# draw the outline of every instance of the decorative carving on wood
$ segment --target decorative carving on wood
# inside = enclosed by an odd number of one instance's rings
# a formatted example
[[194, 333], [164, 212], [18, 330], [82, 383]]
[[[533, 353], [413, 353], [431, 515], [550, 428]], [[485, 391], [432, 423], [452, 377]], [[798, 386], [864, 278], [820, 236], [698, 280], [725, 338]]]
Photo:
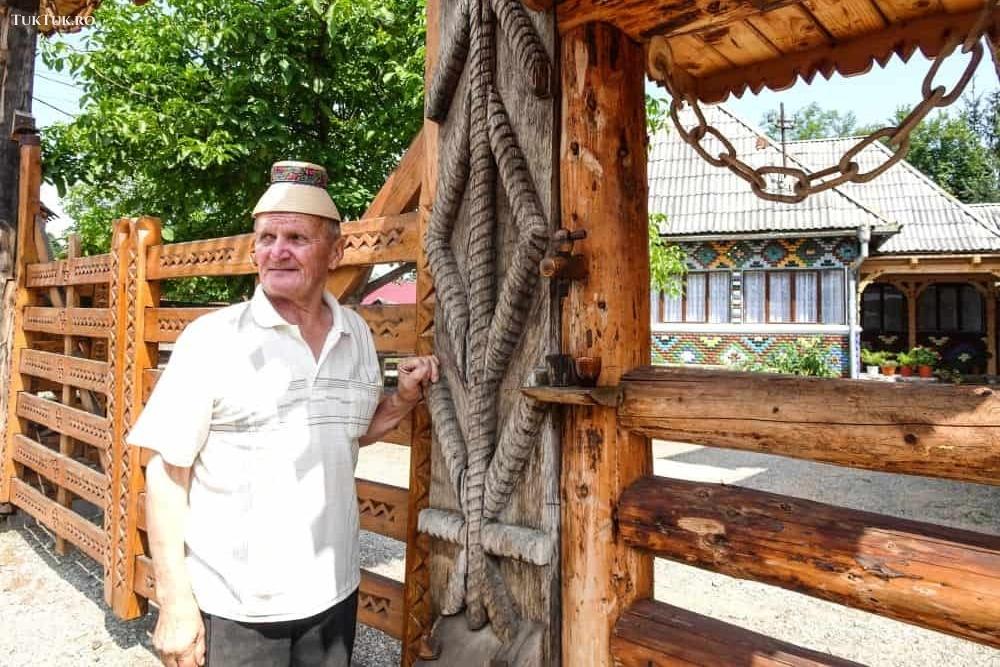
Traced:
[[73, 357], [36, 350], [24, 349], [20, 356], [20, 369], [22, 373], [85, 389], [106, 393], [109, 382], [109, 368], [107, 363], [77, 357]]
[[93, 503], [103, 509], [106, 503], [107, 477], [82, 464], [22, 435], [14, 435], [15, 446], [14, 459], [30, 467], [43, 475], [56, 484]]
[[105, 283], [110, 280], [111, 258], [109, 254], [96, 255], [41, 263], [35, 263], [27, 265], [27, 287], [32, 288], [101, 283]]
[[107, 337], [111, 317], [106, 309], [94, 308], [69, 308], [29, 307], [25, 309], [23, 328], [27, 331], [32, 331], [76, 336]]
[[19, 479], [13, 479], [12, 484], [12, 502], [42, 523], [59, 536], [68, 540], [93, 559], [99, 562], [104, 561], [107, 542], [99, 527], [82, 518], [74, 512], [58, 504]]
[[406, 538], [408, 489], [365, 480], [357, 480], [357, 491], [361, 527], [405, 542]]
[[[428, 92], [427, 118], [452, 125], [451, 141], [441, 144], [438, 188], [424, 244], [440, 310], [442, 340], [435, 348], [450, 351], [445, 362], [453, 367], [452, 385], [444, 378], [430, 390], [428, 400], [437, 441], [443, 454], [449, 478], [463, 511], [464, 546], [454, 564], [442, 613], [454, 614], [464, 605], [469, 626], [475, 630], [490, 622], [497, 636], [507, 643], [517, 634], [520, 621], [498, 567], [484, 549], [484, 529], [508, 503], [536, 439], [545, 407], [529, 399], [522, 400], [505, 427], [497, 449], [498, 391], [521, 337], [537, 286], [539, 263], [548, 247], [549, 229], [528, 165], [510, 122], [496, 79], [498, 38], [506, 40], [519, 68], [517, 74], [537, 97], [549, 95], [551, 68], [548, 54], [520, 0], [459, 0], [451, 16], [450, 39], [442, 42], [441, 55]], [[516, 235], [514, 249], [501, 274], [497, 265], [498, 187], [505, 194]], [[454, 239], [460, 209], [469, 217], [468, 234]], [[459, 94], [459, 83], [468, 65], [468, 94]], [[452, 248], [458, 243], [467, 249], [464, 267]], [[461, 395], [468, 410], [457, 411], [455, 393]]]
[[21, 392], [17, 397], [17, 412], [18, 416], [48, 427], [54, 431], [70, 436], [85, 443], [101, 449], [107, 449], [109, 445], [111, 425], [109, 419], [30, 394]]

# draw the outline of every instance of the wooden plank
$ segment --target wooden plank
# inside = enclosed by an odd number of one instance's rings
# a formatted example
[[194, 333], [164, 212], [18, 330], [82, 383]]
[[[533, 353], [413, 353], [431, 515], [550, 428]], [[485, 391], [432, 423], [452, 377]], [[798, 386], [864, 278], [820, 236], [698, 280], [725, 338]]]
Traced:
[[[795, 83], [800, 75], [810, 83], [818, 72], [827, 78], [834, 73], [848, 76], [869, 71], [875, 62], [887, 62], [894, 54], [906, 62], [918, 48], [927, 58], [936, 56], [947, 38], [954, 30], [965, 34], [977, 19], [979, 11], [962, 14], [939, 14], [902, 23], [895, 23], [876, 33], [866, 34], [833, 44], [822, 43], [809, 49], [787, 53], [779, 57], [735, 67], [693, 80], [691, 92], [704, 102], [711, 104], [723, 101], [731, 93], [740, 98], [747, 90], [755, 94], [766, 88], [775, 91], [787, 89]], [[650, 61], [657, 61], [656, 51], [660, 48], [655, 40], [650, 46]]]
[[162, 371], [158, 369], [146, 369], [143, 374], [143, 405], [147, 402], [152, 392], [162, 373]]
[[[740, 66], [771, 59], [781, 55], [780, 51], [748, 23], [744, 21], [738, 21], [720, 27], [703, 31], [698, 35], [703, 42], [711, 46], [731, 63]], [[671, 39], [671, 46], [675, 43]]]
[[[382, 631], [397, 639], [402, 636], [403, 609], [403, 587], [401, 583], [387, 577], [362, 569], [361, 582], [359, 589], [358, 621]], [[135, 570], [134, 587], [135, 593], [151, 601], [156, 601], [155, 574], [152, 561], [148, 556], [140, 555], [135, 558]]]
[[415, 261], [418, 253], [419, 235], [419, 215], [416, 211], [388, 216], [370, 218], [343, 223], [341, 227], [345, 240], [345, 251], [341, 266], [367, 266], [381, 263], [408, 262]]
[[[574, 244], [573, 251], [583, 254], [588, 279], [571, 283], [562, 310], [562, 351], [573, 357], [596, 357], [602, 361], [597, 386], [616, 386], [622, 372], [636, 363], [648, 363], [651, 346], [647, 218], [646, 139], [643, 48], [607, 24], [594, 24], [565, 33], [562, 42], [562, 147], [560, 167], [562, 223], [571, 230], [585, 230], [588, 237]], [[625, 546], [615, 534], [613, 516], [615, 499], [630, 482], [653, 472], [649, 440], [617, 428], [615, 409], [603, 406], [574, 406], [566, 410], [562, 428], [561, 512], [562, 662], [567, 665], [612, 665], [610, 639], [615, 621], [634, 600], [652, 596], [652, 558]]]
[[939, 14], [942, 10], [941, 0], [922, 0], [918, 1], [908, 0], [872, 0], [892, 23], [915, 18]]
[[106, 496], [109, 483], [107, 476], [90, 468], [59, 452], [53, 450], [23, 435], [14, 435], [15, 448], [14, 453], [15, 460], [31, 468], [59, 486], [103, 509], [106, 505]]
[[29, 349], [23, 349], [20, 355], [20, 371], [25, 374], [59, 383], [106, 394], [108, 390], [109, 377], [108, 379], [109, 368], [106, 362]]
[[617, 387], [596, 387], [592, 388], [580, 387], [554, 387], [541, 386], [521, 388], [521, 392], [526, 395], [542, 402], [566, 405], [595, 406], [617, 407], [621, 399], [621, 390]]
[[[643, 41], [653, 35], [668, 35], [685, 33], [708, 27], [717, 27], [761, 13], [763, 4], [758, 0], [690, 0], [684, 3], [673, 0], [564, 0], [556, 6], [559, 30], [562, 34], [587, 23], [602, 22], [612, 24], [637, 41]], [[773, 0], [766, 3], [767, 10], [791, 4], [797, 0]]]
[[772, 584], [1000, 648], [1000, 537], [947, 528], [737, 487], [648, 476], [630, 486], [618, 502], [618, 528], [625, 543], [657, 556], [742, 578]]
[[403, 584], [397, 581], [362, 568], [362, 573], [358, 604], [358, 621], [382, 631], [396, 639], [401, 639], [403, 635]]
[[199, 317], [218, 309], [213, 307], [191, 308], [155, 308], [151, 307], [145, 309], [144, 317], [145, 321], [145, 341], [149, 343], [171, 343], [176, 341], [180, 334], [186, 326]]
[[110, 448], [110, 431], [111, 425], [108, 419], [68, 406], [21, 391], [17, 397], [16, 415], [20, 417], [48, 427], [54, 431], [68, 435], [75, 439], [103, 450]]
[[800, 5], [795, 4], [765, 12], [748, 18], [748, 22], [782, 52], [787, 53], [806, 50], [830, 43], [823, 30]]
[[34, 288], [105, 283], [110, 282], [111, 272], [111, 258], [109, 254], [102, 254], [93, 256], [79, 257], [62, 260], [35, 263], [27, 265], [27, 287]]
[[42, 307], [26, 307], [24, 313], [23, 328], [27, 331], [50, 333], [55, 334], [103, 338], [109, 335], [108, 329], [111, 321], [108, 309], [98, 308], [64, 308]]
[[840, 0], [836, 3], [824, 2], [820, 0], [803, 0], [803, 4], [832, 36], [837, 39], [848, 39], [876, 32], [884, 28], [886, 24], [879, 12], [870, 0]]
[[617, 621], [611, 643], [616, 662], [621, 667], [644, 667], [673, 664], [712, 667], [844, 667], [861, 667], [857, 663], [803, 648], [671, 605], [651, 600], [640, 600], [633, 604]]
[[405, 542], [408, 516], [408, 489], [364, 479], [358, 479], [356, 483], [359, 506], [359, 512], [362, 529], [370, 531]]
[[673, 51], [676, 65], [681, 67], [695, 77], [706, 76], [714, 72], [731, 69], [732, 65], [727, 58], [722, 55], [714, 48], [714, 44], [708, 44], [696, 35], [682, 35], [671, 39], [671, 47]]
[[859, 380], [811, 378], [762, 374], [645, 367], [624, 376], [624, 396], [619, 412], [622, 427], [656, 438], [779, 455], [859, 468], [1000, 485], [1000, 394], [988, 387], [875, 383]]
[[404, 356], [414, 354], [416, 349], [416, 306], [411, 304], [399, 305], [372, 305], [358, 306], [355, 310], [367, 322], [373, 333], [376, 349], [380, 353]]
[[[66, 434], [59, 434], [59, 449], [61, 456], [72, 457], [77, 446], [75, 441]], [[81, 254], [81, 243], [80, 236], [76, 234], [71, 234], [68, 239], [67, 253], [68, 257], [67, 262], [71, 262]], [[65, 302], [63, 306], [70, 308], [79, 307], [80, 303], [76, 285], [67, 285], [64, 289]], [[72, 405], [76, 392], [71, 384], [63, 384], [60, 391], [61, 403], [65, 405]], [[71, 507], [73, 500], [71, 492], [66, 488], [58, 488], [56, 502], [66, 507]], [[69, 359], [75, 353], [77, 339], [72, 336], [64, 336], [63, 355]], [[67, 554], [67, 545], [64, 539], [56, 538], [55, 551], [60, 554]]]
[[107, 547], [107, 539], [101, 528], [86, 520], [67, 508], [61, 506], [21, 480], [15, 479], [11, 480], [12, 491], [12, 502], [61, 537], [67, 540], [98, 563], [103, 564]]

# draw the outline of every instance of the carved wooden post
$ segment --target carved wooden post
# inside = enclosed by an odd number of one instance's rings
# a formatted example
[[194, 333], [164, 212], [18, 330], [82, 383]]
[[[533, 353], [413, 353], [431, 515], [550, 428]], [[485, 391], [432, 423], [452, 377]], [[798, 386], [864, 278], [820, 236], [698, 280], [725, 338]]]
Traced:
[[[428, 537], [419, 533], [419, 512], [429, 507], [431, 480], [431, 456], [432, 438], [430, 416], [425, 404], [420, 404], [412, 415], [406, 560], [405, 569], [403, 655], [402, 664], [406, 667], [414, 664], [418, 658], [434, 656], [431, 647], [427, 646], [433, 614], [430, 586], [430, 546]], [[424, 245], [436, 189], [437, 173], [437, 125], [427, 121], [421, 135], [423, 159], [422, 179], [419, 200], [419, 248], [417, 262], [416, 347], [417, 355], [433, 354], [434, 288]], [[429, 79], [436, 63], [439, 37], [440, 5], [438, 0], [426, 0], [427, 25], [425, 77]]]
[[[572, 286], [563, 305], [564, 351], [574, 357], [586, 356], [600, 359], [599, 386], [615, 385], [624, 371], [650, 361], [650, 340], [644, 68], [643, 48], [611, 26], [592, 23], [564, 34], [562, 44], [563, 95], [561, 153], [562, 218], [565, 228], [585, 231], [588, 236], [573, 247], [586, 257], [588, 279]], [[614, 407], [571, 407], [563, 426], [562, 493], [562, 642], [564, 665], [611, 665], [610, 635], [617, 618], [637, 598], [652, 596], [652, 558], [626, 547], [617, 533], [614, 511], [621, 492], [634, 480], [653, 473], [649, 440], [618, 428]]]
[[[60, 434], [59, 445], [61, 454], [68, 457], [72, 457], [77, 443], [69, 435]], [[79, 306], [79, 300], [76, 287], [68, 284], [65, 288], [65, 295], [64, 304], [66, 308], [75, 308]], [[67, 258], [71, 260], [80, 256], [80, 235], [73, 234], [69, 238]], [[73, 495], [69, 490], [60, 486], [57, 491], [57, 501], [61, 505], [68, 507], [72, 505]], [[62, 385], [61, 399], [62, 405], [72, 405], [75, 390], [72, 385], [66, 383]], [[76, 338], [71, 335], [64, 335], [63, 354], [68, 357], [75, 356], [75, 350]], [[63, 554], [67, 552], [68, 543], [64, 538], [56, 536], [56, 553]]]
[[28, 338], [21, 325], [24, 308], [34, 304], [35, 297], [27, 287], [27, 265], [39, 261], [34, 240], [36, 218], [40, 213], [41, 158], [40, 138], [37, 133], [20, 134], [20, 162], [18, 184], [18, 220], [14, 274], [15, 290], [13, 317], [7, 324], [12, 330], [10, 354], [0, 370], [3, 374], [2, 391], [7, 395], [6, 411], [0, 415], [5, 422], [0, 424], [4, 429], [0, 438], [0, 503], [9, 503], [11, 498], [11, 479], [15, 473], [13, 457], [13, 436], [24, 432], [25, 423], [17, 416], [17, 396], [25, 387], [19, 368], [21, 350], [28, 348]]
[[135, 558], [143, 552], [138, 529], [138, 497], [144, 485], [139, 448], [126, 446], [125, 438], [142, 408], [142, 380], [144, 371], [157, 365], [157, 344], [145, 342], [145, 313], [147, 308], [156, 307], [159, 301], [159, 285], [147, 281], [147, 249], [161, 242], [160, 222], [153, 217], [117, 220], [113, 242], [112, 316], [114, 324], [114, 336], [109, 342], [109, 354], [114, 381], [108, 412], [113, 421], [112, 468], [109, 472], [111, 487], [105, 525], [108, 535], [108, 554], [105, 585], [105, 599], [119, 618], [132, 619], [145, 613], [146, 600], [134, 593]]

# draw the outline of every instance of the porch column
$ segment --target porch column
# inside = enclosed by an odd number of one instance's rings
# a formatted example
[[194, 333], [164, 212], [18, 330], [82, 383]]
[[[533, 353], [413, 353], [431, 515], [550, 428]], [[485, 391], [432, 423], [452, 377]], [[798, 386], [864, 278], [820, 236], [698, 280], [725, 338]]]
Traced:
[[[575, 28], [562, 37], [563, 106], [560, 161], [563, 227], [585, 231], [587, 236], [573, 247], [584, 256], [588, 278], [574, 282], [562, 307], [563, 351], [574, 357], [595, 357], [601, 362], [598, 386], [616, 385], [624, 371], [650, 362], [651, 341], [647, 218], [646, 135], [644, 96], [645, 69], [642, 47], [612, 26], [596, 23]], [[653, 474], [649, 440], [619, 428], [613, 406], [574, 406], [568, 410], [563, 424], [561, 491], [563, 529], [562, 542], [563, 665], [611, 666], [610, 639], [614, 623], [635, 599], [652, 597], [652, 558], [626, 546], [617, 536], [614, 511], [622, 490], [638, 478]]]
[[987, 359], [987, 373], [990, 375], [997, 375], [997, 299], [996, 290], [989, 284], [985, 296], [986, 305]]
[[908, 339], [907, 344], [909, 350], [917, 345], [917, 303], [922, 288], [915, 286], [911, 283], [904, 292], [907, 300], [908, 332]]

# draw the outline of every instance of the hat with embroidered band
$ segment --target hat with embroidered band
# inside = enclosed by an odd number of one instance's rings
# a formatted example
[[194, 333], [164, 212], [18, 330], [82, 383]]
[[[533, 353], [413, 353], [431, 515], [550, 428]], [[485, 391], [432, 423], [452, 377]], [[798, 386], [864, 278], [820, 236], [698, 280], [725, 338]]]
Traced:
[[254, 218], [261, 213], [301, 213], [319, 216], [341, 222], [341, 216], [326, 189], [328, 179], [327, 172], [322, 166], [306, 162], [292, 161], [281, 161], [274, 164], [271, 169], [271, 184], [257, 203], [252, 214]]

